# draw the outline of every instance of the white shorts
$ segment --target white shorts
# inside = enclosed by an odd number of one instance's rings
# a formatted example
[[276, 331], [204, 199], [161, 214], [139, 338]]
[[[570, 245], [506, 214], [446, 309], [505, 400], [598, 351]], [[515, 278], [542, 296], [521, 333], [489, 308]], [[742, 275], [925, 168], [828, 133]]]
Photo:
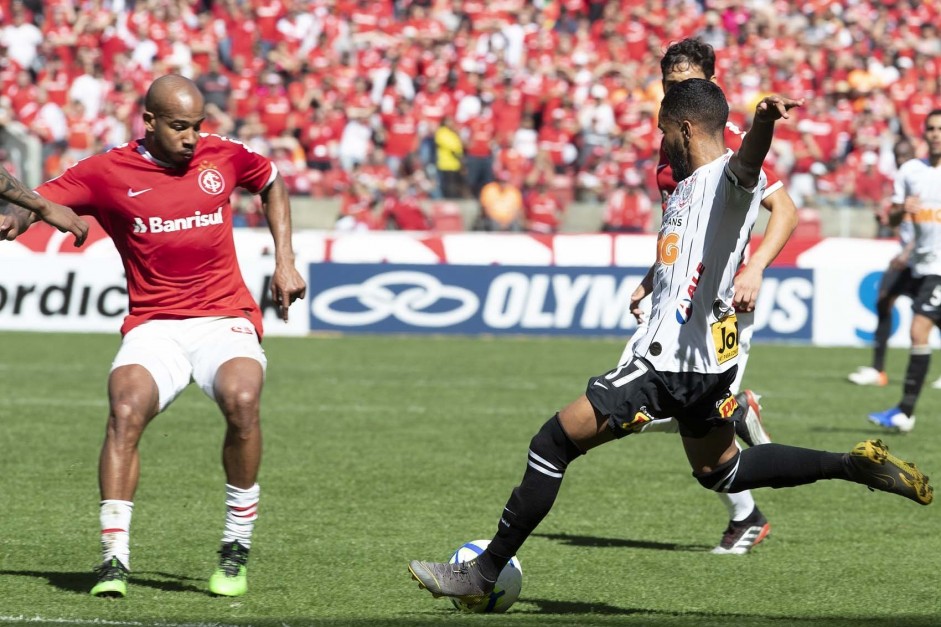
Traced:
[[202, 317], [177, 320], [151, 320], [134, 328], [124, 336], [121, 346], [112, 364], [111, 370], [127, 365], [140, 365], [147, 369], [155, 381], [159, 396], [159, 411], [163, 411], [188, 385], [191, 380], [196, 382], [206, 395], [215, 400], [214, 383], [217, 370], [226, 362], [234, 358], [242, 357], [254, 359], [260, 363], [264, 373], [267, 363], [266, 357], [253, 326], [248, 320], [232, 317]]

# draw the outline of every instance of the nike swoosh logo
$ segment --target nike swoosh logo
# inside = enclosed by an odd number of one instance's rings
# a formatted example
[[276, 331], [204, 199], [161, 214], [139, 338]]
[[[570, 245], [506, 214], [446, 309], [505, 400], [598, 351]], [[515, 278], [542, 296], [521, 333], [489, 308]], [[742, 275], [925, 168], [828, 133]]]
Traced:
[[148, 188], [141, 190], [137, 191], [133, 191], [130, 187], [127, 192], [127, 196], [132, 198], [152, 190], [152, 188]]
[[592, 384], [602, 388], [607, 390], [608, 388], [608, 387], [596, 380]]

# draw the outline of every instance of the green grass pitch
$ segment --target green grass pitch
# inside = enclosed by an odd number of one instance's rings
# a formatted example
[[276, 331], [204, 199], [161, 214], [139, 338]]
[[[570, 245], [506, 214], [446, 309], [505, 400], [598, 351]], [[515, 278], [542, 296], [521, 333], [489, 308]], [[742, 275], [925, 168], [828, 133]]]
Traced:
[[[554, 510], [519, 553], [525, 574], [521, 600], [504, 616], [460, 615], [447, 600], [434, 600], [410, 580], [405, 563], [413, 558], [445, 560], [463, 541], [490, 537], [505, 499], [522, 474], [529, 438], [548, 417], [583, 391], [586, 380], [613, 365], [622, 347], [617, 340], [366, 337], [268, 338], [269, 371], [263, 403], [265, 454], [260, 481], [262, 498], [249, 572], [250, 593], [236, 600], [209, 597], [204, 589], [215, 562], [223, 518], [223, 478], [220, 460], [223, 421], [216, 408], [194, 385], [148, 428], [142, 444], [142, 474], [131, 531], [132, 577], [127, 600], [90, 598], [91, 568], [99, 561], [96, 468], [107, 408], [104, 381], [119, 338], [107, 335], [2, 333], [0, 353], [0, 460], [0, 625], [254, 625], [268, 627], [315, 625], [625, 625], [924, 626], [941, 624], [941, 505], [924, 506], [836, 480], [795, 489], [756, 491], [757, 501], [772, 523], [772, 535], [749, 556], [709, 555], [728, 518], [718, 500], [692, 479], [676, 435], [632, 436], [594, 451], [571, 466]], [[775, 441], [843, 452], [862, 439], [882, 436], [896, 454], [941, 477], [941, 392], [926, 387], [918, 408], [919, 423], [911, 435], [882, 434], [865, 420], [865, 414], [897, 402], [907, 354], [891, 350], [888, 389], [858, 388], [844, 381], [846, 374], [871, 358], [868, 350], [756, 345], [745, 383], [763, 395], [765, 421]]]

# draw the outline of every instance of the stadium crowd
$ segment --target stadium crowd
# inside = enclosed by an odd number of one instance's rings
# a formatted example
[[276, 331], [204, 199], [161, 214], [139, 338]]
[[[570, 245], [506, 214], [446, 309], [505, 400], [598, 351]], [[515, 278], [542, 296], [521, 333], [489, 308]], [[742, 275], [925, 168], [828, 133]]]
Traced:
[[[293, 194], [342, 198], [338, 229], [431, 228], [437, 217], [425, 199], [480, 199], [481, 215], [476, 228], [554, 232], [574, 198], [604, 203], [604, 229], [616, 231], [646, 231], [656, 202], [654, 177], [659, 139], [656, 116], [662, 93], [658, 60], [669, 42], [697, 35], [717, 49], [717, 77], [733, 106], [732, 121], [743, 125], [761, 96], [771, 92], [808, 98], [795, 123], [781, 125], [769, 159], [799, 206], [859, 206], [879, 211], [884, 206], [894, 165], [891, 148], [900, 135], [918, 140], [926, 113], [941, 106], [941, 5], [917, 0], [490, 0], [81, 0], [0, 0], [0, 125], [17, 120], [42, 141], [43, 177], [54, 177], [76, 160], [141, 135], [142, 90], [156, 77], [173, 71], [194, 79], [206, 95], [208, 116], [202, 130], [235, 136], [256, 151], [273, 157]], [[264, 218], [248, 196], [238, 201], [240, 225], [257, 225]], [[5, 154], [0, 154], [5, 168], [17, 167]]]

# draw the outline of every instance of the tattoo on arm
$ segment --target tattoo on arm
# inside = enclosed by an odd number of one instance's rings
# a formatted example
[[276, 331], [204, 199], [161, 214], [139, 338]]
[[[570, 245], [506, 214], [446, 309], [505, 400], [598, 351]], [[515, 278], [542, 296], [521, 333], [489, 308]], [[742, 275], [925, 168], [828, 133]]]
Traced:
[[20, 181], [14, 177], [2, 167], [0, 167], [0, 198], [24, 208], [31, 210], [35, 210], [40, 208], [39, 200], [40, 196], [28, 188]]

